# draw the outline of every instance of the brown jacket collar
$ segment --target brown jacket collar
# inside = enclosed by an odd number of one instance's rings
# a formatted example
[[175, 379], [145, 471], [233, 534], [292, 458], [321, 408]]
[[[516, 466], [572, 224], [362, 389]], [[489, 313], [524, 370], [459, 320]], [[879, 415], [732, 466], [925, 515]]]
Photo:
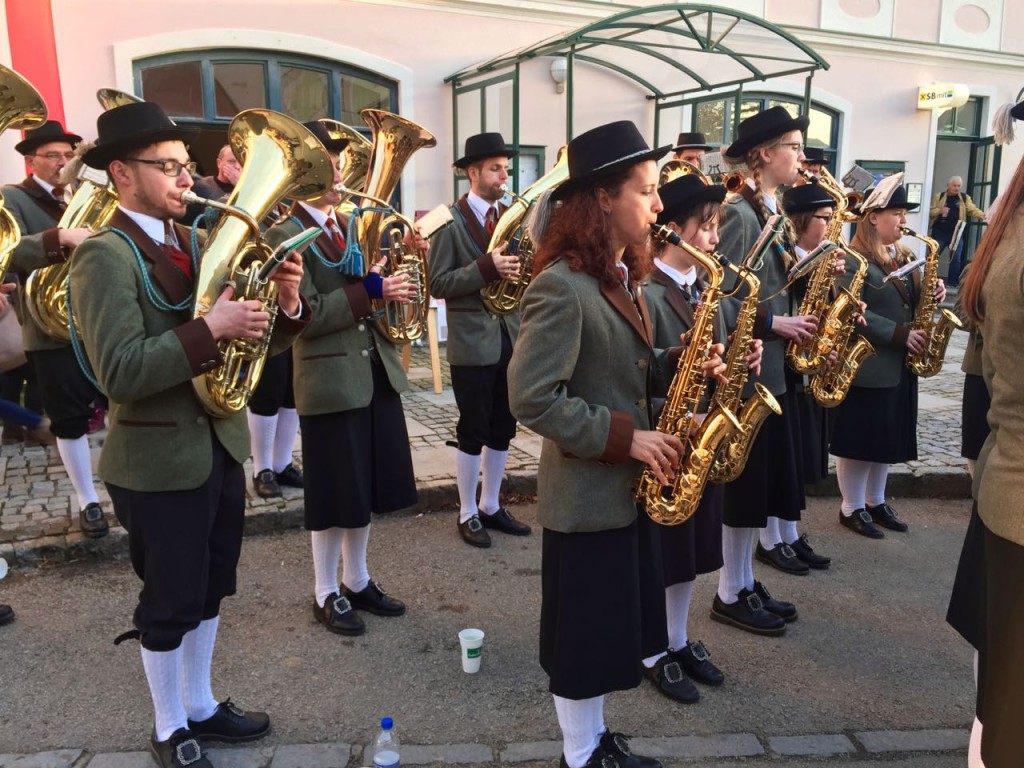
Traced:
[[26, 192], [29, 196], [33, 198], [34, 202], [49, 215], [59, 221], [63, 214], [64, 210], [58, 201], [38, 183], [34, 176], [30, 175], [17, 185]]
[[[490, 242], [491, 236], [480, 224], [475, 213], [468, 202], [468, 195], [463, 195], [456, 203], [454, 207], [461, 213], [465, 223], [467, 232], [479, 248], [482, 254], [487, 253]], [[499, 202], [496, 206], [499, 219], [507, 209]]]
[[[184, 301], [191, 295], [193, 286], [165, 254], [161, 246], [154, 241], [128, 216], [119, 209], [110, 218], [107, 226], [123, 231], [136, 245], [146, 261], [152, 266], [152, 274], [158, 285], [171, 304], [178, 304]], [[191, 256], [191, 238], [187, 230], [179, 225], [175, 225], [175, 230], [183, 250]]]
[[627, 320], [640, 337], [644, 340], [648, 347], [653, 348], [653, 339], [651, 322], [646, 303], [642, 295], [640, 285], [630, 282], [636, 298], [636, 302], [631, 298], [625, 288], [620, 283], [613, 287], [608, 287], [602, 280], [600, 288], [602, 294], [621, 316]]

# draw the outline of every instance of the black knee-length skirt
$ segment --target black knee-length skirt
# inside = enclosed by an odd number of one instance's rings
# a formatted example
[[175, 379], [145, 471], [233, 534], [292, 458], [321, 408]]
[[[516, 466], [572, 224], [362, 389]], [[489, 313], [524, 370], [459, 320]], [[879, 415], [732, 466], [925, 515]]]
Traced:
[[643, 676], [642, 659], [663, 651], [668, 646], [659, 529], [639, 508], [637, 520], [625, 528], [585, 533], [561, 533], [544, 528], [542, 544], [542, 599], [540, 629], [540, 664], [549, 677], [550, 693], [569, 699], [586, 699], [638, 686]]
[[961, 456], [976, 461], [983, 445], [990, 431], [987, 419], [987, 415], [991, 401], [989, 393], [982, 376], [974, 374], [965, 374], [963, 393], [961, 425], [962, 429]]
[[382, 364], [373, 361], [374, 392], [369, 406], [342, 412], [300, 417], [305, 482], [304, 497], [306, 530], [325, 530], [332, 527], [359, 528], [369, 524], [372, 513], [384, 513], [412, 506], [418, 500], [406, 424], [400, 396], [392, 389]]
[[970, 644], [976, 649], [980, 648], [982, 629], [985, 614], [984, 609], [985, 592], [984, 587], [984, 545], [985, 527], [981, 520], [975, 502], [973, 506], [959, 560], [946, 617], [946, 621]]
[[889, 464], [911, 461], [918, 458], [917, 443], [918, 377], [903, 366], [898, 385], [887, 388], [872, 388], [853, 386], [844, 402], [834, 409], [834, 416], [831, 428], [830, 452], [837, 457]]
[[690, 582], [698, 575], [717, 571], [723, 565], [722, 544], [722, 505], [724, 494], [724, 486], [708, 482], [695, 514], [687, 522], [673, 526], [660, 526], [665, 587]]

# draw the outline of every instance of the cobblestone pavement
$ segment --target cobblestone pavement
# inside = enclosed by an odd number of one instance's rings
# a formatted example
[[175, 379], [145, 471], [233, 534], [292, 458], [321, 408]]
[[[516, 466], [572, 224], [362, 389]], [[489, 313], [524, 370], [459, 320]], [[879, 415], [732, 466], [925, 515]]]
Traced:
[[[123, 548], [123, 530], [115, 523], [104, 486], [97, 478], [96, 487], [112, 525], [112, 535], [100, 540], [87, 540], [78, 532], [76, 499], [55, 447], [25, 447], [19, 444], [0, 448], [0, 555], [12, 563], [67, 556], [83, 550], [96, 553]], [[960, 409], [963, 375], [959, 366], [968, 335], [955, 332], [950, 343], [943, 372], [932, 378], [921, 380], [919, 410], [919, 460], [893, 467], [888, 490], [895, 496], [968, 496], [970, 483], [960, 453]], [[437, 507], [452, 503], [457, 497], [454, 484], [454, 456], [446, 441], [453, 440], [457, 411], [442, 347], [442, 393], [433, 393], [427, 348], [413, 348], [409, 373], [411, 389], [403, 398], [414, 464], [420, 495], [419, 508]], [[266, 500], [255, 496], [250, 487], [247, 513], [251, 527], [271, 528], [298, 524], [301, 518], [302, 491], [286, 488], [284, 498]], [[529, 493], [534, 490], [541, 438], [521, 426], [511, 448], [508, 463], [509, 491]], [[95, 465], [106, 432], [89, 436]], [[814, 491], [830, 495], [836, 493], [834, 478]], [[296, 460], [301, 465], [301, 451], [296, 441]], [[246, 464], [247, 478], [252, 476], [251, 464]]]

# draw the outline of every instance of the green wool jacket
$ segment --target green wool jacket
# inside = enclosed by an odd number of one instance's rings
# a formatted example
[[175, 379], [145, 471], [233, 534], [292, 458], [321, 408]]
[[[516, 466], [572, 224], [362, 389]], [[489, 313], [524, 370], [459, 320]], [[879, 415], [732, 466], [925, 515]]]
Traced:
[[5, 206], [17, 223], [21, 234], [21, 240], [12, 255], [10, 270], [18, 274], [20, 284], [16, 309], [22, 328], [23, 347], [27, 351], [35, 351], [57, 349], [68, 346], [65, 341], [54, 339], [38, 326], [26, 309], [24, 285], [30, 273], [34, 270], [63, 262], [69, 257], [69, 252], [59, 245], [57, 225], [62, 213], [56, 200], [37, 183], [34, 177], [30, 176], [17, 185], [5, 185], [2, 189]]
[[[450, 365], [479, 366], [498, 364], [501, 352], [501, 328], [506, 328], [512, 343], [516, 343], [520, 320], [518, 310], [501, 316], [488, 313], [480, 293], [481, 289], [501, 277], [488, 250], [489, 235], [479, 224], [464, 195], [451, 209], [454, 222], [432, 237], [428, 261], [430, 294], [445, 301], [448, 329], [446, 355]], [[499, 205], [499, 216], [505, 211]]]
[[[176, 491], [196, 488], [210, 477], [214, 435], [240, 464], [249, 456], [250, 442], [245, 410], [223, 419], [208, 417], [197, 397], [190, 380], [221, 365], [224, 359], [204, 319], [192, 319], [191, 284], [156, 244], [127, 216], [118, 209], [104, 229], [89, 238], [77, 249], [71, 271], [71, 296], [74, 327], [82, 339], [92, 371], [110, 402], [109, 431], [100, 455], [98, 471], [103, 481], [135, 491]], [[278, 312], [271, 345], [271, 355], [288, 347], [309, 320], [309, 307], [303, 300], [301, 317], [293, 320]], [[147, 283], [162, 300], [170, 304], [187, 303], [185, 310], [159, 309], [148, 296]], [[113, 229], [125, 233], [137, 245], [145, 268], [141, 267], [132, 246]], [[178, 240], [188, 249], [189, 233], [179, 226]]]
[[[375, 347], [392, 387], [399, 394], [409, 388], [398, 349], [379, 332], [370, 317], [373, 312], [371, 301], [360, 279], [344, 275], [334, 266], [343, 255], [325, 231], [303, 253], [304, 274], [300, 288], [311, 309], [310, 322], [294, 346], [294, 392], [297, 411], [303, 416], [337, 413], [367, 406], [374, 394], [370, 355]], [[307, 228], [318, 226], [306, 210], [297, 204], [292, 207], [289, 216], [266, 232], [267, 243], [275, 245]]]

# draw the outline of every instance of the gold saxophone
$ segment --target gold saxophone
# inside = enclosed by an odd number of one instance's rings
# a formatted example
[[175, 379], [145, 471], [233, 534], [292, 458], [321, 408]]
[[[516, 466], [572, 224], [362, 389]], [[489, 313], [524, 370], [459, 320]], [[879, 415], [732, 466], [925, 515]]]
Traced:
[[690, 519], [695, 513], [719, 449], [723, 442], [742, 427], [729, 408], [719, 407], [713, 410], [698, 427], [695, 417], [708, 386], [708, 378], [701, 368], [713, 339], [714, 322], [718, 311], [724, 258], [717, 258], [687, 244], [668, 228], [654, 226], [653, 236], [684, 249], [707, 272], [709, 284], [694, 315], [694, 322], [686, 349], [681, 356], [656, 428], [660, 432], [677, 436], [686, 446], [685, 454], [671, 486], [662, 486], [649, 466], [644, 468], [636, 493], [637, 500], [643, 502], [650, 519], [664, 525], [678, 525]]
[[919, 353], [907, 352], [906, 365], [912, 372], [921, 377], [930, 377], [936, 375], [941, 369], [949, 340], [953, 330], [963, 329], [963, 324], [950, 309], [942, 309], [938, 317], [934, 317], [938, 304], [934, 295], [938, 284], [939, 251], [938, 244], [934, 239], [921, 235], [906, 227], [901, 227], [903, 234], [917, 239], [926, 244], [928, 252], [925, 259], [923, 275], [921, 281], [919, 298], [912, 325], [913, 330], [925, 331], [928, 335], [928, 341], [923, 351]]
[[228, 214], [220, 219], [206, 240], [195, 286], [193, 316], [200, 317], [210, 310], [228, 282], [234, 285], [234, 300], [259, 300], [270, 317], [270, 324], [261, 338], [218, 342], [225, 363], [191, 381], [204, 408], [211, 416], [225, 418], [244, 409], [263, 372], [277, 310], [277, 284], [268, 278], [276, 255], [262, 237], [260, 222], [284, 197], [303, 201], [321, 196], [330, 189], [333, 179], [333, 162], [321, 143], [301, 124], [284, 115], [266, 109], [249, 109], [238, 114], [228, 127], [228, 141], [242, 166], [240, 177], [226, 204], [208, 200], [186, 190], [181, 196], [181, 202], [207, 204]]
[[[735, 480], [743, 471], [753, 443], [765, 420], [770, 414], [781, 415], [782, 409], [777, 400], [763, 384], [755, 382], [752, 395], [743, 402], [742, 394], [750, 374], [745, 359], [751, 343], [759, 300], [760, 281], [749, 267], [728, 265], [737, 277], [737, 285], [730, 294], [736, 294], [744, 284], [746, 289], [725, 361], [727, 384], [718, 386], [711, 398], [710, 413], [724, 408], [735, 414], [741, 426], [721, 448], [714, 462], [710, 477], [711, 482], [726, 483]], [[765, 237], [766, 232], [777, 234], [783, 224], [781, 217], [773, 224], [769, 224], [743, 264], [758, 263], [763, 259], [764, 251], [774, 243], [775, 237]]]
[[[80, 160], [89, 145], [82, 144], [76, 149], [76, 158], [62, 170], [61, 181], [67, 187], [77, 179], [79, 185], [57, 225], [58, 229], [86, 228], [94, 232], [103, 227], [117, 209], [118, 199], [116, 190], [104, 171], [91, 168]], [[25, 285], [26, 308], [38, 326], [51, 337], [64, 342], [71, 340], [67, 307], [68, 278], [71, 262], [70, 256], [65, 262], [37, 269], [30, 273]], [[140, 101], [137, 97], [114, 89], [99, 89], [97, 99], [105, 110]]]
[[[47, 109], [42, 97], [30, 83], [13, 70], [0, 64], [0, 134], [9, 128], [30, 129], [41, 125], [46, 121]], [[9, 269], [13, 252], [21, 240], [21, 232], [13, 215], [6, 209], [2, 194], [0, 196], [0, 275], [5, 274]]]
[[505, 255], [516, 255], [519, 260], [519, 271], [515, 277], [497, 279], [481, 289], [482, 301], [489, 312], [496, 315], [508, 314], [516, 310], [532, 277], [535, 246], [525, 223], [531, 207], [544, 193], [552, 191], [568, 178], [567, 153], [564, 146], [559, 151], [556, 163], [545, 175], [535, 181], [520, 195], [513, 195], [513, 202], [496, 223], [486, 251], [490, 253], [503, 244], [506, 245]]

